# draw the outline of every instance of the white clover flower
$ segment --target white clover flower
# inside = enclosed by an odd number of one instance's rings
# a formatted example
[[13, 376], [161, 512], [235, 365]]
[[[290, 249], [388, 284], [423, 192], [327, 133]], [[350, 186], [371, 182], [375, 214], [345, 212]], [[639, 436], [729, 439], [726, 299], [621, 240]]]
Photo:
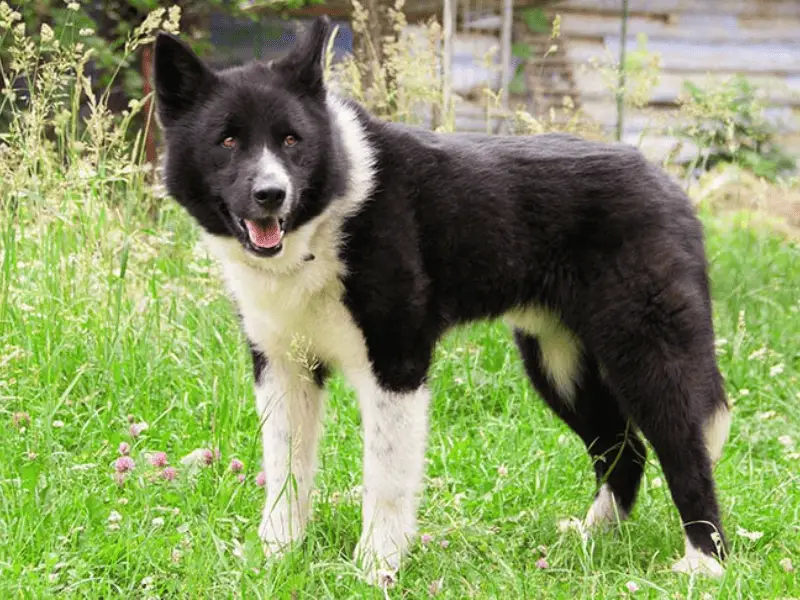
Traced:
[[54, 31], [46, 22], [41, 25], [40, 33], [41, 41], [44, 43], [49, 43], [53, 41], [55, 37]]

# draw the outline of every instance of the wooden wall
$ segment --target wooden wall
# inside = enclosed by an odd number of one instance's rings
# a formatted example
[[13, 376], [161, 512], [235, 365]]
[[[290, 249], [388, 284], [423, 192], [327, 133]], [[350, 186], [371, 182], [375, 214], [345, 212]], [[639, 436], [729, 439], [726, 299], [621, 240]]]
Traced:
[[[629, 0], [628, 49], [635, 49], [639, 34], [647, 35], [648, 49], [660, 54], [662, 69], [660, 82], [654, 90], [650, 105], [643, 110], [626, 109], [624, 139], [635, 144], [646, 131], [644, 150], [655, 157], [665, 156], [675, 143], [674, 139], [653, 135], [653, 131], [667, 123], [677, 124], [676, 102], [686, 80], [703, 85], [710, 78], [725, 78], [741, 73], [764, 89], [775, 106], [770, 115], [782, 124], [782, 141], [791, 151], [800, 152], [800, 0]], [[561, 94], [571, 94], [587, 114], [611, 131], [617, 121], [615, 100], [596, 69], [588, 68], [591, 57], [602, 59], [619, 54], [621, 0], [515, 0], [516, 22], [514, 41], [529, 41], [522, 22], [522, 12], [531, 7], [542, 7], [551, 16], [557, 13], [562, 16], [562, 39], [557, 53], [546, 60], [527, 65], [528, 96], [512, 98], [512, 106], [523, 104], [534, 111], [539, 104], [534, 96], [545, 97], [544, 103], [557, 104]], [[486, 115], [478, 91], [485, 80], [496, 84], [499, 77], [497, 67], [488, 70], [479, 63], [490, 46], [499, 46], [498, 31], [489, 28], [483, 32], [458, 30], [455, 40], [453, 87], [462, 98], [456, 109], [457, 130], [486, 131]], [[441, 0], [407, 0], [405, 8], [411, 24], [431, 16], [441, 16]], [[326, 12], [346, 19], [350, 11], [350, 0], [330, 0], [323, 5], [315, 5], [291, 13], [297, 17]], [[549, 45], [546, 34], [543, 40], [534, 40], [533, 45]], [[484, 8], [491, 10], [494, 3], [487, 1]], [[685, 156], [693, 152], [686, 148]]]
[[[457, 98], [454, 109], [455, 127], [457, 131], [476, 132], [496, 131], [500, 123], [500, 117], [490, 118], [487, 114], [483, 92], [487, 86], [497, 90], [501, 85], [499, 41], [496, 33], [458, 30], [454, 36], [451, 75], [451, 87]], [[426, 34], [419, 25], [408, 25], [406, 31], [420, 43], [427, 45]], [[420, 107], [419, 115], [421, 123], [425, 126], [431, 126], [431, 108], [427, 107]], [[516, 68], [524, 60], [514, 57], [512, 61], [512, 68]], [[492, 57], [492, 65], [486, 65], [487, 54]]]
[[[645, 110], [627, 110], [624, 135], [627, 141], [635, 142], [646, 128], [651, 130], [655, 122], [676, 122], [675, 103], [686, 80], [701, 84], [712, 78], [726, 78], [741, 73], [764, 89], [770, 102], [775, 104], [769, 116], [782, 126], [783, 142], [793, 151], [800, 152], [800, 132], [797, 125], [800, 115], [800, 0], [629, 0], [628, 49], [635, 49], [639, 34], [646, 34], [648, 50], [660, 54], [662, 73], [650, 104]], [[616, 118], [615, 102], [598, 71], [588, 66], [592, 56], [602, 61], [610, 55], [616, 58], [619, 54], [621, 0], [562, 0], [549, 10], [561, 14], [565, 48], [572, 64], [575, 80], [585, 112], [609, 128], [613, 128]], [[666, 139], [650, 140], [650, 152], [663, 155], [671, 144]]]

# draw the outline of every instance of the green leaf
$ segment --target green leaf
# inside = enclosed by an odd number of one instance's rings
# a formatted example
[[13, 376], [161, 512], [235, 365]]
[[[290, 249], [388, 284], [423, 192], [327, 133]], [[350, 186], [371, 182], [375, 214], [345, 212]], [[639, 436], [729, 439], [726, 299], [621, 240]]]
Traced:
[[512, 44], [512, 56], [524, 59], [529, 59], [532, 55], [532, 50], [529, 44], [522, 42], [516, 42]]
[[524, 10], [522, 14], [523, 20], [530, 32], [535, 33], [550, 33], [551, 29], [550, 21], [547, 15], [543, 9], [539, 7], [534, 8], [528, 8]]
[[523, 95], [527, 93], [527, 85], [526, 80], [524, 76], [524, 72], [520, 70], [514, 76], [509, 84], [509, 93], [512, 95]]

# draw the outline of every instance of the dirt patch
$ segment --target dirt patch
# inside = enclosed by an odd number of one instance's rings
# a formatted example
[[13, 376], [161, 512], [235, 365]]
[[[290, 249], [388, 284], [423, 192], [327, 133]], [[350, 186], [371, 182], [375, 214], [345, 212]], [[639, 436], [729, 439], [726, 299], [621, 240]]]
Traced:
[[732, 166], [728, 166], [710, 172], [702, 176], [699, 181], [690, 188], [689, 193], [693, 201], [706, 207], [716, 214], [722, 214], [745, 211], [752, 213], [759, 223], [768, 225], [783, 234], [800, 240], [800, 181], [795, 180], [783, 183], [775, 184], [757, 177], [751, 173]]

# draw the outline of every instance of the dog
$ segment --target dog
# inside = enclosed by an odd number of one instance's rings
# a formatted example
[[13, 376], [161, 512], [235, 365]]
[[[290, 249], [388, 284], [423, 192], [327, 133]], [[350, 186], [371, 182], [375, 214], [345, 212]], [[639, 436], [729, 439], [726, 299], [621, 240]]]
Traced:
[[434, 132], [379, 120], [357, 103], [337, 97], [326, 88], [322, 63], [331, 22], [317, 17], [284, 57], [270, 63], [255, 61], [222, 70], [211, 69], [175, 36], [157, 35], [154, 64], [157, 115], [165, 137], [164, 183], [169, 193], [199, 224], [211, 253], [218, 259], [251, 347], [266, 476], [266, 503], [258, 532], [268, 553], [278, 554], [302, 539], [309, 514], [327, 377], [335, 367], [358, 392], [364, 437], [362, 533], [354, 554], [372, 583], [390, 582], [416, 533], [416, 514], [423, 483], [429, 400], [426, 381], [436, 341], [454, 326], [484, 319], [504, 319], [510, 326], [531, 383], [551, 409], [582, 438], [593, 461], [598, 490], [584, 523], [590, 529], [630, 514], [645, 465], [646, 437], [659, 460], [684, 527], [685, 553], [672, 570], [720, 575], [726, 547], [712, 472], [728, 436], [730, 413], [716, 359], [703, 229], [686, 194], [662, 169], [650, 163], [632, 146], [587, 141], [572, 135], [498, 136]]

